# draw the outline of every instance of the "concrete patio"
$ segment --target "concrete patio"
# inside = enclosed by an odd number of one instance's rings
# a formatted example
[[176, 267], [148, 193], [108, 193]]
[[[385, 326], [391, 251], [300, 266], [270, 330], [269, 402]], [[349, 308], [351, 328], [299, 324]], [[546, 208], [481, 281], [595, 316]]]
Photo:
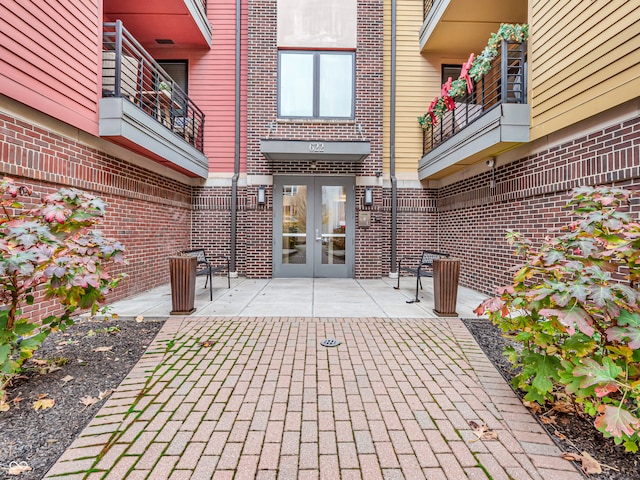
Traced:
[[[191, 315], [204, 316], [345, 317], [416, 318], [435, 318], [432, 279], [424, 278], [419, 303], [409, 304], [405, 301], [415, 298], [415, 278], [401, 278], [401, 290], [392, 289], [398, 281], [389, 278], [365, 280], [308, 278], [266, 279], [232, 279], [231, 288], [227, 289], [225, 277], [214, 277], [213, 301], [209, 301], [209, 289], [204, 287], [205, 277], [198, 277], [195, 302], [196, 312]], [[112, 304], [111, 312], [123, 316], [168, 316], [172, 310], [170, 285], [166, 284], [147, 292]], [[457, 306], [459, 318], [475, 318], [473, 311], [486, 297], [470, 289], [459, 287]]]
[[[144, 356], [45, 478], [52, 479], [339, 479], [494, 479], [577, 480], [583, 478], [572, 464], [560, 458], [560, 451], [504, 381], [458, 318], [437, 318], [433, 313], [432, 285], [427, 280], [421, 303], [408, 304], [416, 284], [404, 278], [402, 291], [391, 288], [393, 280], [280, 279], [276, 280], [233, 279], [232, 289], [216, 288], [214, 302], [199, 280], [197, 311], [189, 317], [170, 316]], [[114, 312], [124, 316], [168, 316], [171, 305], [167, 287], [113, 305]], [[467, 289], [459, 289], [458, 315], [467, 318], [483, 297]], [[486, 425], [498, 439], [479, 439], [469, 422]], [[340, 345], [326, 348], [319, 343], [328, 338], [339, 340]], [[217, 288], [225, 284], [222, 279], [215, 279]]]

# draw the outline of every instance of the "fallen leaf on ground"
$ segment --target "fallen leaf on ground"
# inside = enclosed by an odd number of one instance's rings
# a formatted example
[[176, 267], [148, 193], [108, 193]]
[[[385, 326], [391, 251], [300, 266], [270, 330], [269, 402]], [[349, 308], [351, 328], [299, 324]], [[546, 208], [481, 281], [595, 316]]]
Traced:
[[74, 377], [70, 375], [69, 375], [65, 376], [65, 377], [61, 379], [64, 383], [66, 383], [72, 380]]
[[38, 366], [46, 366], [48, 362], [46, 360], [36, 359], [32, 358], [30, 362]]
[[538, 414], [542, 412], [542, 408], [541, 407], [538, 403], [534, 402], [530, 402], [525, 400], [523, 400], [523, 405], [531, 410], [533, 414]]
[[561, 457], [569, 461], [574, 461], [581, 462], [582, 466], [582, 469], [587, 475], [598, 474], [602, 473], [602, 467], [600, 463], [596, 460], [587, 452], [583, 450], [582, 454], [580, 454], [569, 452], [563, 452]]
[[104, 352], [111, 351], [113, 347], [114, 346], [107, 346], [109, 347], [103, 346], [105, 347], [98, 347], [94, 349], [93, 348], [93, 352]]
[[107, 390], [103, 392], [100, 392], [98, 398], [100, 400], [101, 400], [109, 396], [114, 391], [112, 390]]
[[25, 463], [15, 464], [11, 463], [7, 471], [8, 475], [17, 476], [23, 473], [24, 472], [30, 471], [33, 469]]
[[582, 455], [582, 468], [584, 472], [588, 475], [594, 474], [598, 474], [602, 473], [601, 464], [596, 460], [587, 452], [583, 450]]
[[563, 440], [567, 440], [567, 437], [563, 434], [556, 430], [554, 430], [554, 435]]
[[571, 414], [575, 413], [575, 407], [571, 402], [565, 401], [556, 401], [553, 405], [552, 410], [563, 413]]
[[473, 421], [468, 421], [469, 424], [473, 430], [473, 432], [478, 438], [478, 440], [497, 440], [498, 438], [497, 433], [488, 428], [486, 424], [480, 425]]
[[80, 402], [87, 407], [88, 407], [98, 402], [98, 398], [87, 396], [80, 398]]
[[135, 318], [135, 321], [139, 323], [140, 323], [144, 321], [144, 317], [141, 315], [140, 315]]
[[571, 452], [563, 452], [561, 455], [562, 458], [569, 461], [581, 461], [581, 455]]
[[212, 343], [214, 342], [206, 341], [201, 341], [203, 342], [199, 342], [199, 345], [205, 348], [207, 348], [214, 344]]
[[9, 410], [10, 409], [10, 405], [3, 400], [0, 400], [0, 412], [4, 412]]
[[55, 405], [55, 400], [51, 398], [47, 398], [48, 394], [41, 394], [38, 396], [38, 400], [33, 403], [33, 408], [36, 410], [42, 410], [46, 409], [51, 408]]
[[540, 418], [541, 422], [545, 424], [556, 424], [556, 417], [554, 416], [546, 416], [542, 415]]

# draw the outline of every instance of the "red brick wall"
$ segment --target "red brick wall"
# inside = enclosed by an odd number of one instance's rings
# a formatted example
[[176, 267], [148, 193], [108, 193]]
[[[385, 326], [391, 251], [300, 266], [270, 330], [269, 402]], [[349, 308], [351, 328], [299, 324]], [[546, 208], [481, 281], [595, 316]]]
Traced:
[[[516, 230], [539, 242], [551, 228], [564, 226], [569, 219], [565, 207], [571, 188], [584, 185], [611, 185], [640, 190], [640, 117], [629, 121], [602, 129], [585, 136], [496, 169], [496, 189], [490, 187], [491, 176], [490, 172], [441, 188], [438, 192], [438, 233], [440, 247], [461, 260], [461, 283], [486, 293], [493, 293], [495, 287], [509, 283], [513, 276], [512, 268], [519, 262], [504, 239], [507, 228]], [[640, 213], [640, 198], [635, 198], [633, 208]]]
[[[356, 55], [356, 106], [355, 121], [346, 122], [296, 121], [277, 122], [277, 70], [278, 64], [276, 0], [248, 0], [248, 39], [249, 43], [247, 113], [247, 174], [253, 175], [297, 174], [302, 175], [337, 174], [359, 176], [372, 176], [382, 171], [383, 25], [383, 0], [362, 0], [358, 2], [358, 45]], [[371, 155], [362, 163], [332, 163], [318, 162], [313, 169], [309, 162], [274, 163], [267, 161], [260, 151], [260, 139], [347, 141], [363, 139], [357, 128], [358, 123], [362, 126], [365, 139], [371, 142]], [[247, 188], [247, 207], [243, 234], [246, 242], [242, 247], [246, 253], [245, 274], [250, 277], [270, 277], [272, 272], [272, 191], [268, 190], [269, 205], [257, 208], [249, 202], [255, 198], [255, 188]], [[359, 229], [356, 234], [356, 277], [377, 277], [381, 276], [382, 223], [374, 223], [370, 229]], [[360, 188], [356, 195], [356, 210], [360, 206], [361, 193]]]
[[[129, 275], [111, 296], [110, 300], [120, 299], [146, 290], [169, 281], [168, 256], [189, 245], [191, 237], [191, 187], [110, 156], [71, 139], [0, 113], [0, 174], [14, 178], [17, 182], [31, 186], [37, 194], [51, 193], [62, 187], [80, 188], [99, 197], [107, 203], [106, 217], [100, 228], [105, 235], [117, 239], [125, 245], [128, 265], [116, 269]], [[53, 302], [36, 302], [29, 310], [38, 318], [51, 314], [55, 309]]]

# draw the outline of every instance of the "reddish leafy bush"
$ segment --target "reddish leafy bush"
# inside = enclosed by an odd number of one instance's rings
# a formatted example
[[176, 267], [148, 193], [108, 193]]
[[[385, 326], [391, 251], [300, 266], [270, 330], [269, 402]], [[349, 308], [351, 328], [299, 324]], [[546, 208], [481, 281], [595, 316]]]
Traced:
[[[12, 179], [4, 178], [0, 182], [0, 204], [2, 208], [0, 219], [0, 408], [3, 400], [3, 386], [9, 377], [20, 369], [21, 364], [30, 357], [50, 332], [73, 324], [71, 314], [78, 309], [86, 309], [96, 313], [106, 294], [118, 284], [123, 275], [112, 276], [105, 268], [111, 262], [122, 263], [124, 248], [119, 242], [104, 237], [95, 227], [104, 215], [106, 205], [99, 199], [86, 193], [72, 189], [62, 189], [51, 195], [45, 196], [34, 208], [27, 208], [18, 198], [33, 195], [29, 188], [16, 185]], [[40, 323], [22, 314], [20, 307], [34, 302], [34, 294], [38, 288], [42, 289], [46, 299], [56, 299], [63, 309], [61, 315], [47, 317]]]
[[576, 188], [568, 205], [573, 211], [576, 219], [562, 229], [558, 238], [547, 238], [538, 249], [516, 232], [508, 232], [507, 239], [526, 260], [514, 277], [514, 283], [498, 290], [499, 296], [487, 300], [475, 311], [481, 315], [488, 312], [491, 320], [511, 338], [522, 344], [522, 351], [509, 347], [505, 353], [513, 363], [521, 366], [522, 370], [513, 380], [514, 387], [525, 390], [525, 400], [545, 404], [567, 394], [577, 402], [583, 412], [595, 417], [594, 426], [607, 437], [613, 437], [617, 444], [623, 443], [627, 451], [637, 451], [640, 431], [640, 294], [637, 288], [640, 277], [640, 224], [623, 211], [629, 203], [630, 191], [613, 188], [585, 188]]

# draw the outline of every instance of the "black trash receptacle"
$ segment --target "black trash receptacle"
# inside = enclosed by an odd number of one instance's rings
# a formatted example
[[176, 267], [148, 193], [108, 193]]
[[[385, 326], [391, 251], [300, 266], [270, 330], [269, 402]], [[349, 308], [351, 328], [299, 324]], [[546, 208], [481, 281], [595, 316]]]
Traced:
[[171, 315], [187, 315], [192, 313], [196, 310], [194, 306], [195, 300], [196, 268], [198, 259], [194, 256], [174, 256], [169, 258], [170, 277], [172, 300], [172, 308]]
[[439, 316], [453, 317], [457, 316], [456, 308], [458, 285], [460, 269], [460, 260], [451, 258], [433, 259], [434, 308], [434, 312]]

